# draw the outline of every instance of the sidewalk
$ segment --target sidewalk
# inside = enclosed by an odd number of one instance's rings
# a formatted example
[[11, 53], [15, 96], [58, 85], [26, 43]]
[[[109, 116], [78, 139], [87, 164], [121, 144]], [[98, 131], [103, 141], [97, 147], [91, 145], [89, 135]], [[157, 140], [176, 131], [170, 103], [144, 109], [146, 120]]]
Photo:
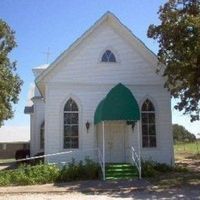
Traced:
[[101, 181], [97, 180], [93, 181], [80, 181], [64, 183], [52, 184], [37, 185], [27, 186], [18, 186], [0, 187], [0, 195], [3, 194], [7, 194], [28, 193], [52, 193], [73, 192], [103, 192], [124, 191], [130, 191], [128, 192], [134, 191], [138, 191], [145, 190], [148, 186], [152, 186], [148, 182], [142, 179], [143, 180], [131, 180], [105, 181]]

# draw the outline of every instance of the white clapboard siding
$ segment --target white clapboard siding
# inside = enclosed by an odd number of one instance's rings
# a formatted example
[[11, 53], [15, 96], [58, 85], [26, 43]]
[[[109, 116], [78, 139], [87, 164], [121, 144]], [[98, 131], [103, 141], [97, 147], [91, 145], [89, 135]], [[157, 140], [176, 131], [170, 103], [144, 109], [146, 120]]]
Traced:
[[31, 139], [30, 146], [31, 156], [33, 156], [38, 153], [41, 152], [45, 151], [44, 150], [40, 148], [40, 131], [41, 125], [44, 121], [45, 109], [45, 105], [43, 100], [38, 98], [33, 100], [34, 106], [34, 113], [31, 114], [31, 119], [30, 117], [31, 123]]
[[[79, 47], [72, 52], [70, 56], [62, 60], [56, 68], [51, 73], [48, 77], [50, 82], [65, 82], [84, 83], [88, 83], [92, 84], [97, 83], [115, 83], [122, 82], [128, 84], [143, 84], [147, 85], [152, 84], [160, 84], [163, 80], [155, 73], [156, 67], [147, 62], [143, 56], [138, 52], [136, 48], [129, 44], [127, 40], [119, 35], [109, 24], [102, 25], [90, 35], [90, 37], [84, 40]], [[118, 63], [104, 63], [100, 62], [102, 54], [106, 49], [111, 49], [115, 55]]]
[[[79, 149], [82, 150], [89, 148], [96, 148], [97, 145], [96, 140], [96, 135], [94, 125], [94, 114], [97, 106], [101, 99], [103, 99], [108, 92], [114, 85], [104, 86], [104, 87], [96, 85], [94, 86], [73, 86], [73, 84], [59, 85], [61, 84], [54, 84], [48, 86], [48, 97], [46, 101], [46, 111], [45, 115], [47, 122], [45, 125], [46, 131], [46, 135], [45, 152], [50, 153], [58, 152], [63, 151], [63, 115], [64, 101], [65, 103], [70, 96], [78, 103], [80, 110], [80, 116], [79, 120], [80, 124], [79, 131], [80, 146]], [[156, 109], [157, 142], [157, 148], [146, 149], [142, 149], [142, 156], [147, 159], [151, 159], [166, 163], [171, 164], [172, 159], [171, 134], [171, 128], [170, 99], [169, 94], [160, 86], [133, 86], [128, 85], [134, 95], [140, 106], [145, 97], [152, 99]], [[137, 134], [136, 129], [133, 134], [132, 140], [132, 144], [137, 148]], [[90, 128], [88, 132], [86, 131], [85, 124], [88, 120], [90, 123]]]
[[[45, 117], [45, 154], [60, 152], [65, 151], [63, 148], [63, 113], [64, 105], [70, 97], [74, 99], [79, 107], [79, 151], [76, 155], [70, 155], [68, 159], [70, 159], [74, 156], [78, 160], [84, 159], [85, 155], [95, 159], [95, 152], [84, 150], [97, 148], [97, 141], [96, 128], [94, 124], [94, 113], [99, 103], [114, 86], [120, 82], [130, 89], [135, 97], [140, 107], [145, 99], [148, 98], [153, 102], [156, 112], [157, 148], [142, 148], [142, 155], [143, 159], [150, 159], [161, 162], [172, 164], [174, 160], [173, 155], [172, 135], [171, 126], [171, 118], [170, 95], [163, 86], [163, 78], [155, 73], [157, 63], [146, 58], [153, 56], [149, 51], [149, 56], [145, 56], [148, 51], [141, 52], [141, 46], [132, 42], [128, 36], [120, 28], [120, 24], [113, 26], [111, 20], [104, 20], [86, 37], [80, 43], [61, 59], [56, 62], [55, 66], [48, 71], [47, 75], [39, 77], [39, 85], [45, 100], [45, 114], [44, 111], [44, 104], [39, 107], [39, 103], [35, 102], [36, 108], [32, 117], [32, 125], [34, 130], [31, 149], [34, 152], [38, 151], [38, 138], [39, 133], [38, 125]], [[106, 49], [112, 50], [118, 62], [114, 63], [101, 63], [101, 57]], [[126, 148], [132, 145], [137, 149], [137, 130], [127, 127], [127, 136], [131, 140], [126, 144]], [[64, 158], [60, 157], [48, 158], [48, 162], [62, 162]], [[88, 133], [85, 125], [87, 121], [91, 124]], [[98, 127], [99, 131], [102, 128]]]

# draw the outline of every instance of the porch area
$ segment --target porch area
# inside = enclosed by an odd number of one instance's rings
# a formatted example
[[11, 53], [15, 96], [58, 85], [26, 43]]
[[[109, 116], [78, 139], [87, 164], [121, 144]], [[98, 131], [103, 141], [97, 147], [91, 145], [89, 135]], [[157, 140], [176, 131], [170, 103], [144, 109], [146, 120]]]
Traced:
[[[106, 178], [106, 170], [109, 165], [112, 164], [116, 166], [116, 164], [126, 164], [130, 168], [131, 165], [137, 169], [139, 178], [141, 178], [141, 171], [140, 138], [140, 110], [136, 100], [131, 91], [126, 87], [120, 83], [110, 90], [110, 91], [106, 96], [99, 104], [95, 111], [94, 122], [96, 126], [96, 130], [98, 153], [98, 159], [101, 166], [104, 181]], [[137, 135], [135, 144], [137, 145], [133, 147], [133, 133]], [[122, 169], [120, 169], [120, 175], [124, 174], [123, 173]], [[130, 132], [130, 126], [132, 130]], [[126, 169], [124, 173], [128, 170]]]

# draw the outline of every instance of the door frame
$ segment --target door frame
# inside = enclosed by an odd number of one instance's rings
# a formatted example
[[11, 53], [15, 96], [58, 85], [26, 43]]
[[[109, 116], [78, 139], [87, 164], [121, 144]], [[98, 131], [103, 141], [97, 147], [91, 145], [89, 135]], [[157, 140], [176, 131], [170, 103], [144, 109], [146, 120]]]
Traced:
[[[125, 121], [114, 121], [107, 123], [105, 127], [106, 133], [105, 140], [105, 144], [106, 156], [105, 156], [107, 164], [108, 163], [122, 163], [126, 162], [126, 144], [127, 136], [126, 125]], [[122, 153], [122, 157], [121, 161], [117, 162], [115, 162], [115, 161], [111, 159], [115, 157], [112, 157], [112, 148], [109, 147], [109, 143], [112, 139], [114, 136], [112, 138], [112, 135], [115, 135], [112, 129], [113, 126], [122, 126], [122, 132], [118, 134], [122, 134], [123, 142], [122, 149], [120, 150], [124, 151]], [[117, 145], [116, 142], [115, 145]]]

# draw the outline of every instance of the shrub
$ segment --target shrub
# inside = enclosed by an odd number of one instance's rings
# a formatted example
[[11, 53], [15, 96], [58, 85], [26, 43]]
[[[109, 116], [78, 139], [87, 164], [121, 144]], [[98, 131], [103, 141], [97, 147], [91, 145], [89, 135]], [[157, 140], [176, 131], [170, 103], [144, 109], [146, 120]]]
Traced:
[[97, 179], [99, 176], [99, 165], [93, 161], [87, 158], [86, 158], [84, 162], [80, 161], [77, 165], [74, 159], [73, 158], [72, 162], [65, 166], [61, 169], [57, 166], [55, 165], [41, 164], [33, 166], [25, 164], [20, 165], [17, 169], [13, 170], [4, 170], [0, 171], [0, 186], [17, 185], [26, 185], [41, 184], [64, 181], [81, 180]]
[[72, 159], [72, 162], [67, 165], [69, 166], [64, 166], [62, 170], [61, 171], [58, 181], [62, 181], [62, 182], [66, 181], [79, 180], [85, 180], [98, 179], [99, 177], [99, 169], [100, 169], [98, 164], [88, 158], [86, 158], [83, 164], [83, 161], [81, 161], [77, 164], [76, 164], [74, 159]]
[[0, 186], [15, 185], [23, 185], [42, 184], [54, 182], [56, 181], [59, 175], [59, 171], [60, 171], [58, 167], [54, 165], [41, 164], [41, 165], [34, 166], [26, 165], [22, 165], [18, 168], [14, 170], [6, 170], [0, 171]]
[[[68, 164], [68, 166], [66, 165], [63, 167], [60, 173], [60, 175], [58, 181], [67, 181], [78, 180], [80, 178], [81, 174], [80, 170], [81, 166], [78, 167], [75, 163], [75, 161], [76, 160], [72, 159], [72, 162]], [[80, 162], [79, 165], [81, 165]]]
[[[40, 158], [36, 158], [32, 160], [30, 160], [31, 165], [37, 165], [43, 163], [44, 163], [44, 157]], [[43, 156], [44, 154], [44, 152], [40, 152], [36, 154], [35, 153], [34, 157], [39, 156]]]
[[190, 171], [186, 168], [181, 166], [174, 165], [176, 166], [172, 169], [176, 172], [179, 172], [182, 173]]
[[155, 169], [155, 163], [152, 161], [142, 161], [141, 165], [142, 167], [142, 177], [154, 177], [156, 175], [157, 171]]
[[6, 173], [6, 172], [2, 170], [1, 172], [0, 170], [0, 186], [6, 186], [11, 184], [11, 176], [10, 178], [11, 174], [12, 173]]
[[164, 163], [158, 163], [154, 161], [142, 161], [142, 176], [145, 177], [153, 177], [159, 173], [161, 172], [163, 173], [170, 172], [174, 170], [174, 167], [172, 167]]
[[154, 169], [158, 171], [159, 172], [169, 172], [173, 170], [173, 167], [170, 166], [164, 163], [155, 163]]
[[85, 179], [87, 179], [87, 177], [90, 177], [90, 179], [96, 179], [100, 177], [99, 174], [100, 170], [100, 166], [96, 163], [88, 158], [86, 158], [85, 160], [84, 171], [83, 169]]
[[[26, 159], [24, 158], [30, 157], [30, 150], [28, 149], [19, 149], [21, 150], [17, 150], [15, 153], [15, 159], [17, 160], [22, 159]], [[29, 161], [22, 161], [21, 162], [17, 162], [18, 164], [21, 163], [19, 164], [26, 163], [27, 163], [28, 165]]]
[[153, 177], [159, 173], [163, 173], [172, 172], [172, 171], [175, 172], [182, 172], [180, 173], [188, 172], [188, 169], [180, 166], [175, 165], [174, 167], [168, 165], [163, 163], [159, 163], [152, 161], [142, 161], [142, 176], [145, 177]]

